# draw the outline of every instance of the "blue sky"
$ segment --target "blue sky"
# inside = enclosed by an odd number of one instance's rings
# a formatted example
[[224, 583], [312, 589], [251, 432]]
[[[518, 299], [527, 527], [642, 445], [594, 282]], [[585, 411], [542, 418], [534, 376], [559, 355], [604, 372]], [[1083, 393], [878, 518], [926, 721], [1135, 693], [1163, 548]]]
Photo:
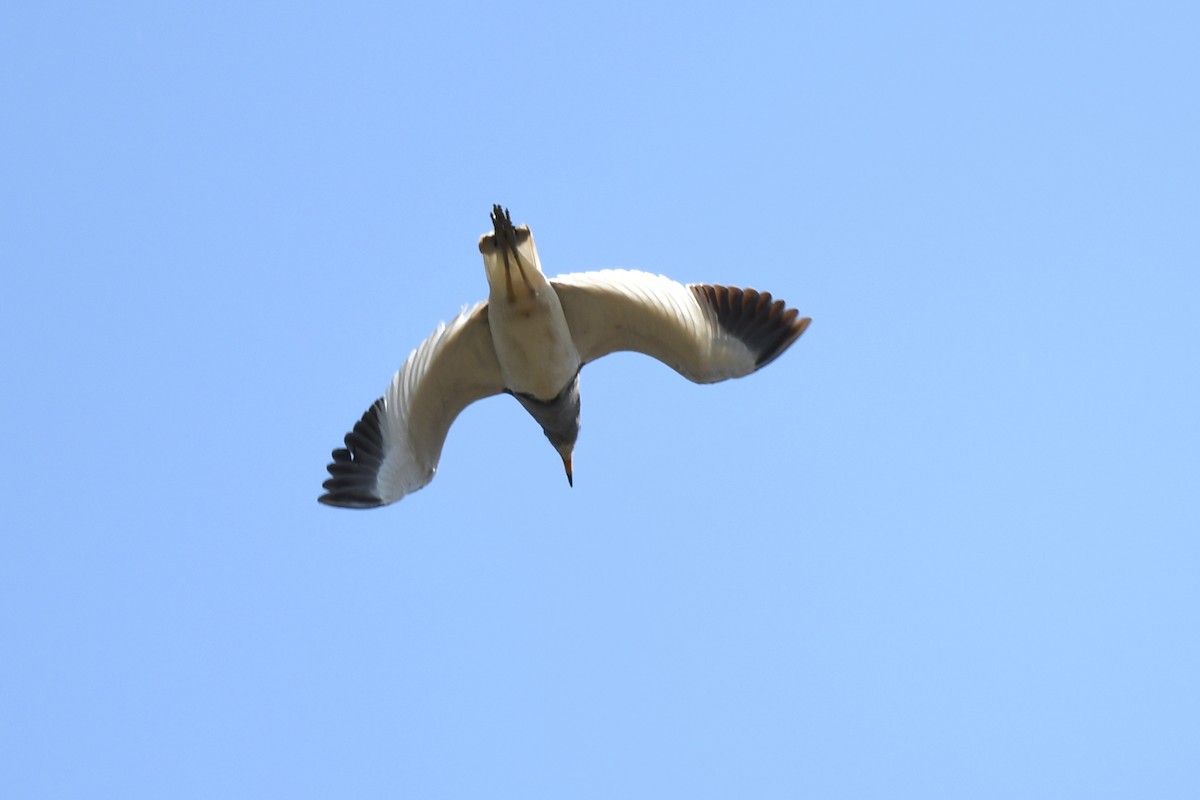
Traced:
[[[0, 795], [7, 797], [696, 797], [1194, 797], [1200, 794], [1198, 392], [1200, 221], [1199, 13], [1188, 3], [616, 4], [555, 4], [10, 4], [0, 14], [0, 255], [7, 284], [0, 298], [8, 450], [0, 584]], [[698, 388], [650, 359], [622, 353], [587, 367], [573, 490], [535, 423], [508, 397], [469, 407], [451, 432], [436, 481], [397, 505], [366, 513], [317, 505], [328, 454], [422, 338], [487, 290], [475, 243], [495, 202], [532, 226], [548, 273], [617, 266], [768, 290], [815, 319], [800, 343], [761, 374]]]

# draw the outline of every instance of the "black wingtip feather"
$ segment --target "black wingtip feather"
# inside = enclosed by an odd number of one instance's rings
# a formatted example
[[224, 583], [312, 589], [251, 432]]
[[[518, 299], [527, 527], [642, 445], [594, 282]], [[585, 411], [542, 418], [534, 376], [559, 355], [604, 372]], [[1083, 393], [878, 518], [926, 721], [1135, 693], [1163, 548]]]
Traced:
[[810, 322], [810, 318], [800, 318], [797, 309], [787, 309], [785, 301], [773, 299], [770, 293], [719, 285], [693, 284], [690, 288], [697, 297], [713, 309], [722, 328], [745, 344], [755, 356], [756, 369], [763, 367], [779, 356], [804, 333]]
[[384, 449], [382, 429], [380, 419], [384, 409], [382, 397], [373, 404], [345, 437], [345, 447], [333, 450], [331, 456], [333, 460], [327, 467], [330, 476], [323, 484], [326, 493], [318, 497], [318, 501], [327, 505], [348, 508], [371, 508], [383, 505], [383, 501], [375, 492], [378, 474], [384, 459]]

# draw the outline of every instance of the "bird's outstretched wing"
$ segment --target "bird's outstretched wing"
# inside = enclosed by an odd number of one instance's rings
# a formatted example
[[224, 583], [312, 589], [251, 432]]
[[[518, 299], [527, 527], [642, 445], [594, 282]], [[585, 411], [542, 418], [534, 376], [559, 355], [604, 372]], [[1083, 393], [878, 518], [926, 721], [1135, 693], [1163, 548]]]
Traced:
[[502, 392], [505, 387], [489, 329], [486, 303], [481, 303], [443, 324], [410, 354], [392, 380], [386, 394], [372, 405], [345, 438], [345, 448], [334, 449], [328, 469], [331, 477], [322, 484], [327, 492], [318, 498], [323, 504], [365, 509], [391, 503], [429, 483], [434, 476], [448, 430], [459, 413], [472, 402]]
[[811, 320], [762, 291], [703, 284], [683, 285], [663, 276], [628, 270], [607, 270], [563, 275], [552, 279], [578, 351], [585, 363], [615, 351], [637, 351], [656, 358], [696, 383], [710, 383], [750, 374], [779, 356], [804, 332]]

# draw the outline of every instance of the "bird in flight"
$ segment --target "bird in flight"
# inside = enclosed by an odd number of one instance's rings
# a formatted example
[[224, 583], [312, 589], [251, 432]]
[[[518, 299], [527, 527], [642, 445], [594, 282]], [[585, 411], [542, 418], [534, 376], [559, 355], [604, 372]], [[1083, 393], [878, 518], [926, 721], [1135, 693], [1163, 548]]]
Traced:
[[711, 383], [748, 375], [777, 358], [805, 331], [811, 320], [765, 292], [710, 284], [681, 284], [662, 276], [631, 270], [604, 270], [545, 277], [529, 226], [514, 226], [508, 210], [496, 204], [491, 215], [494, 230], [478, 240], [489, 286], [489, 297], [438, 328], [408, 356], [384, 395], [370, 406], [333, 454], [319, 502], [338, 507], [369, 508], [393, 503], [428, 484], [434, 476], [449, 428], [461, 411], [475, 401], [501, 393], [511, 394], [537, 421], [562, 460], [569, 483], [573, 484], [572, 456], [580, 428], [579, 372], [583, 365], [615, 351], [635, 351], [650, 355], [696, 383]]

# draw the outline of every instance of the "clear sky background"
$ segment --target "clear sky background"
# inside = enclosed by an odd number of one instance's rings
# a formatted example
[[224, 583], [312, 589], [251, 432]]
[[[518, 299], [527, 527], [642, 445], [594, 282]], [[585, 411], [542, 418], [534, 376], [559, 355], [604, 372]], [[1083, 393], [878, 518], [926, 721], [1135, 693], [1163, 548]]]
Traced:
[[[1200, 797], [1200, 388], [1200, 14], [1192, 3], [739, 3], [735, 4], [27, 3], [0, 10], [0, 321], [6, 444], [0, 580], [0, 796], [15, 798]], [[547, 273], [621, 266], [772, 291], [815, 320], [802, 340], [761, 374], [716, 386], [696, 387], [647, 357], [616, 355], [586, 368], [574, 490], [534, 421], [507, 396], [469, 407], [450, 434], [436, 481], [397, 505], [365, 513], [317, 505], [328, 455], [418, 342], [487, 289], [476, 242], [494, 202], [534, 229]]]

